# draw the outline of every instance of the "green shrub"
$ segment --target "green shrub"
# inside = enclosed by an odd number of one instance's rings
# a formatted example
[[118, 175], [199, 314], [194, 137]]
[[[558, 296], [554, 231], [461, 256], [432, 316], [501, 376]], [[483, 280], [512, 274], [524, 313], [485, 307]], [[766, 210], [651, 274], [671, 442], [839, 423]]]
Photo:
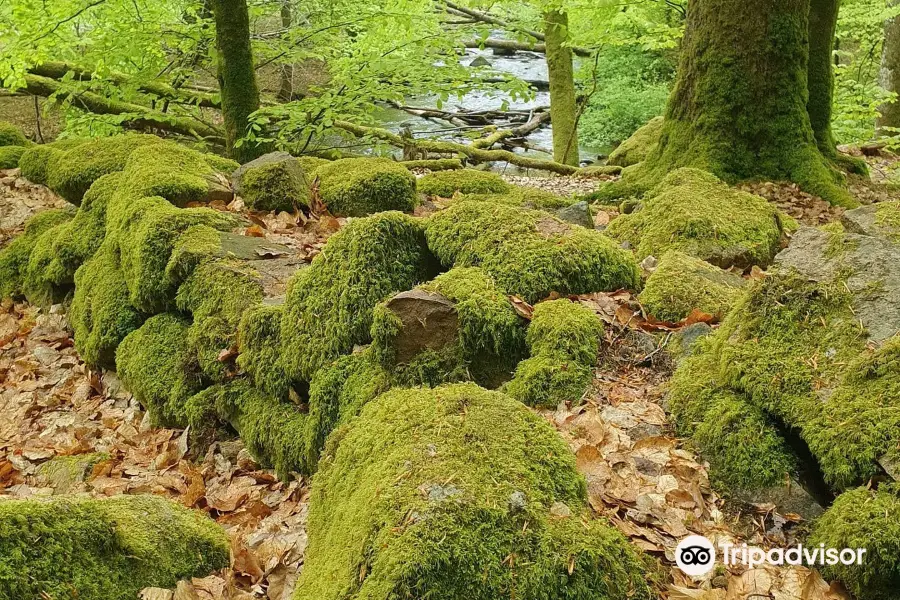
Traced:
[[229, 565], [229, 543], [226, 533], [211, 519], [160, 497], [147, 495], [134, 495], [100, 499], [68, 498], [0, 501], [0, 596], [7, 598], [78, 598], [82, 600], [133, 600], [144, 587], [172, 588], [179, 580], [206, 576]]
[[385, 211], [412, 211], [417, 204], [416, 181], [415, 176], [402, 166], [389, 159], [375, 158], [353, 158], [334, 161], [315, 170], [319, 180], [319, 191], [322, 201], [334, 215], [357, 217]]
[[429, 196], [438, 196], [446, 198], [452, 197], [455, 193], [468, 194], [501, 194], [509, 192], [511, 188], [510, 184], [506, 183], [501, 176], [495, 173], [470, 169], [442, 171], [430, 173], [419, 179], [417, 185], [419, 192]]

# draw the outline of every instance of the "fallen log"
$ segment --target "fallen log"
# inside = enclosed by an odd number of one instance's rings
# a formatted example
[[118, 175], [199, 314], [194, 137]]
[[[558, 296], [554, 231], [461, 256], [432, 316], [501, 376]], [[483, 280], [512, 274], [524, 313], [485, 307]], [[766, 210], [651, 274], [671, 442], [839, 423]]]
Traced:
[[474, 49], [491, 48], [512, 51], [528, 51], [542, 53], [546, 53], [546, 46], [544, 43], [528, 42], [520, 42], [513, 40], [507, 40], [491, 38], [480, 40], [469, 40], [464, 42], [464, 47]]

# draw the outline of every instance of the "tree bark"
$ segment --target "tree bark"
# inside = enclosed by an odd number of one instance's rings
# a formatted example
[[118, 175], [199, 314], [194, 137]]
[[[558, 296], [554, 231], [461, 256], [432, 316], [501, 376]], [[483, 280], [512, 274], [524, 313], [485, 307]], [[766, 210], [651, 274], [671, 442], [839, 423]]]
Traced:
[[810, 0], [809, 23], [809, 51], [808, 84], [809, 99], [807, 105], [811, 125], [820, 151], [826, 156], [834, 157], [837, 152], [831, 124], [834, 89], [833, 59], [836, 29], [840, 0]]
[[221, 94], [226, 143], [229, 155], [239, 162], [244, 163], [265, 153], [266, 149], [254, 144], [244, 143], [237, 147], [236, 142], [247, 133], [249, 115], [260, 108], [260, 97], [256, 79], [250, 43], [249, 16], [246, 0], [214, 0], [212, 4], [216, 28], [216, 41], [218, 61], [218, 77]]
[[[278, 97], [282, 102], [290, 102], [293, 98], [293, 86], [294, 68], [292, 64], [285, 64], [280, 65], [281, 75], [281, 82]], [[288, 29], [292, 26], [292, 12], [290, 0], [282, 0], [280, 12], [283, 28]]]
[[808, 91], [810, 0], [690, 0], [677, 80], [668, 104], [659, 144], [639, 170], [624, 179], [619, 192], [641, 192], [650, 188], [669, 171], [682, 167], [694, 167], [707, 170], [730, 182], [751, 179], [789, 180], [837, 205], [854, 206], [856, 202], [843, 187], [840, 175], [818, 149], [807, 107]]
[[549, 11], [544, 13], [546, 52], [550, 89], [550, 106], [553, 140], [553, 155], [556, 162], [578, 167], [579, 163], [579, 154], [577, 134], [577, 101], [574, 82], [572, 50], [566, 45], [568, 38], [568, 15], [561, 11]]
[[[880, 75], [880, 84], [885, 90], [900, 94], [900, 15], [885, 22], [884, 29], [884, 38]], [[900, 97], [892, 103], [886, 104], [880, 107], [880, 116], [877, 122], [879, 132], [888, 135], [892, 135], [884, 128], [900, 128]], [[894, 7], [900, 5], [900, 0], [890, 0], [889, 6]]]

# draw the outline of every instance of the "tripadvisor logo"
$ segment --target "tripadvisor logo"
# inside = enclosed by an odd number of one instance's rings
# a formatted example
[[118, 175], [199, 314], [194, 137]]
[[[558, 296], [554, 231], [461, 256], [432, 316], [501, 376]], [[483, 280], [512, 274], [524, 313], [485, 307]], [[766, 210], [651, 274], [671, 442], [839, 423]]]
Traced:
[[[863, 563], [867, 550], [863, 548], [852, 549], [848, 548], [841, 549], [827, 548], [822, 544], [817, 547], [806, 547], [802, 545], [787, 549], [779, 548], [768, 550], [743, 544], [737, 545], [723, 541], [719, 546], [723, 564], [727, 566], [734, 565], [743, 565], [752, 569], [764, 564], [775, 565], [804, 565], [810, 567], [844, 565], [859, 565]], [[676, 564], [683, 573], [690, 576], [704, 575], [714, 568], [718, 551], [711, 541], [702, 536], [693, 535], [685, 538], [678, 544], [675, 554]]]

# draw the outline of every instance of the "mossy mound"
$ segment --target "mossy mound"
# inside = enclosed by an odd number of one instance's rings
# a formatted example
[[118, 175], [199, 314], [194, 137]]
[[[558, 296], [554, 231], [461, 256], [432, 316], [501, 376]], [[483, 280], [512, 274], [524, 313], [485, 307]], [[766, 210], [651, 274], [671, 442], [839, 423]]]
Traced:
[[353, 158], [334, 161], [317, 169], [316, 174], [319, 179], [319, 193], [323, 202], [333, 214], [340, 216], [360, 217], [384, 211], [412, 211], [417, 204], [416, 179], [406, 168], [389, 159], [375, 158]]
[[527, 340], [532, 356], [518, 365], [514, 377], [505, 388], [506, 393], [527, 405], [539, 407], [555, 407], [562, 402], [578, 403], [591, 383], [593, 376], [593, 368], [597, 361], [599, 344], [604, 330], [602, 322], [591, 310], [580, 304], [564, 299], [542, 302], [535, 307], [532, 321], [528, 329]]
[[660, 260], [656, 269], [648, 279], [644, 288], [638, 298], [651, 315], [660, 320], [677, 322], [685, 318], [695, 309], [714, 316], [723, 317], [734, 304], [745, 286], [744, 280], [740, 277], [676, 250], [672, 250], [665, 253]]
[[24, 232], [16, 238], [0, 251], [0, 298], [21, 297], [24, 293], [24, 282], [29, 262], [33, 251], [39, 240], [45, 232], [66, 222], [73, 218], [73, 212], [69, 210], [49, 210], [37, 214], [29, 219], [25, 226]]
[[455, 193], [468, 194], [503, 194], [509, 192], [512, 188], [501, 176], [495, 173], [470, 169], [462, 169], [434, 172], [426, 175], [418, 180], [417, 185], [419, 191], [427, 196], [437, 196], [450, 199]]
[[568, 224], [544, 212], [479, 201], [466, 200], [453, 203], [449, 208], [432, 216], [427, 224], [426, 235], [429, 247], [445, 266], [478, 266], [492, 276], [502, 290], [534, 303], [555, 291], [561, 294], [575, 294], [639, 286], [638, 268], [631, 253], [621, 249], [610, 239], [595, 231]]
[[36, 184], [47, 185], [48, 170], [54, 168], [55, 162], [66, 151], [85, 142], [80, 139], [66, 139], [47, 144], [34, 145], [26, 148], [19, 161], [20, 172], [21, 176]]
[[21, 158], [26, 149], [25, 147], [19, 146], [0, 146], [0, 169], [13, 169], [18, 167]]
[[827, 566], [823, 569], [827, 577], [842, 580], [857, 599], [864, 600], [894, 600], [900, 587], [900, 490], [895, 484], [881, 486], [877, 491], [863, 487], [848, 491], [841, 495], [834, 504], [815, 524], [808, 545], [814, 547], [824, 544], [825, 548], [848, 549], [866, 549], [862, 565], [845, 565]]
[[573, 198], [563, 196], [537, 188], [515, 185], [509, 185], [509, 189], [504, 193], [472, 194], [467, 195], [465, 199], [479, 200], [507, 204], [515, 206], [551, 211], [567, 207], [576, 202]]
[[327, 159], [314, 156], [300, 156], [295, 159], [307, 175], [310, 182], [311, 183], [315, 176], [317, 169], [330, 163], [331, 161]]
[[398, 212], [387, 212], [363, 219], [354, 220], [334, 235], [308, 268], [302, 270], [289, 282], [281, 331], [282, 364], [292, 381], [309, 381], [316, 370], [343, 354], [349, 353], [354, 345], [368, 342], [373, 310], [377, 303], [396, 292], [409, 289], [421, 282], [430, 279], [436, 269], [431, 255], [426, 246], [422, 222]]
[[85, 193], [96, 179], [109, 173], [123, 170], [132, 152], [140, 146], [162, 144], [162, 140], [156, 136], [139, 134], [127, 134], [108, 138], [100, 138], [88, 141], [76, 147], [64, 151], [62, 155], [53, 158], [52, 167], [47, 169], [47, 185], [66, 200], [76, 205], [80, 204]]
[[629, 138], [620, 144], [610, 155], [607, 160], [607, 164], [611, 166], [628, 167], [644, 161], [657, 146], [663, 127], [664, 117], [656, 117], [640, 128]]
[[70, 220], [51, 226], [39, 236], [34, 244], [24, 271], [22, 283], [22, 294], [33, 304], [46, 307], [63, 301], [70, 290], [70, 286], [57, 286], [47, 279], [47, 274], [55, 258], [53, 250], [53, 243], [62, 233]]
[[229, 541], [223, 530], [209, 518], [160, 497], [137, 495], [102, 499], [0, 500], [0, 596], [7, 598], [78, 598], [82, 600], [133, 600], [144, 587], [172, 588], [179, 580], [205, 576], [229, 564]]
[[281, 328], [284, 315], [284, 305], [275, 305], [259, 304], [245, 311], [239, 324], [237, 340], [240, 353], [236, 361], [239, 367], [251, 377], [255, 386], [272, 397], [281, 400], [287, 400], [292, 382], [281, 365]]
[[639, 260], [651, 255], [659, 257], [669, 250], [677, 250], [723, 268], [734, 266], [746, 268], [756, 265], [764, 267], [770, 264], [778, 250], [784, 230], [783, 217], [776, 208], [763, 198], [733, 189], [708, 173], [694, 169], [680, 169], [668, 175], [643, 203], [642, 210], [615, 218], [604, 232], [618, 241], [629, 243], [635, 250]]
[[0, 121], [0, 147], [15, 146], [25, 146], [28, 142], [28, 141], [21, 129], [14, 124], [4, 121]]
[[313, 486], [309, 518], [309, 549], [294, 596], [295, 600], [332, 600], [366, 597], [374, 600], [405, 597], [492, 600], [505, 597], [610, 600], [640, 600], [652, 597], [640, 558], [623, 536], [602, 521], [591, 519], [584, 481], [576, 471], [574, 457], [549, 424], [517, 402], [501, 394], [484, 390], [470, 383], [427, 389], [397, 389], [365, 405], [359, 417], [333, 433]]
[[242, 198], [250, 208], [262, 211], [291, 211], [301, 207], [309, 207], [311, 181], [298, 160], [291, 159], [262, 165], [248, 170], [243, 174], [241, 181]]

